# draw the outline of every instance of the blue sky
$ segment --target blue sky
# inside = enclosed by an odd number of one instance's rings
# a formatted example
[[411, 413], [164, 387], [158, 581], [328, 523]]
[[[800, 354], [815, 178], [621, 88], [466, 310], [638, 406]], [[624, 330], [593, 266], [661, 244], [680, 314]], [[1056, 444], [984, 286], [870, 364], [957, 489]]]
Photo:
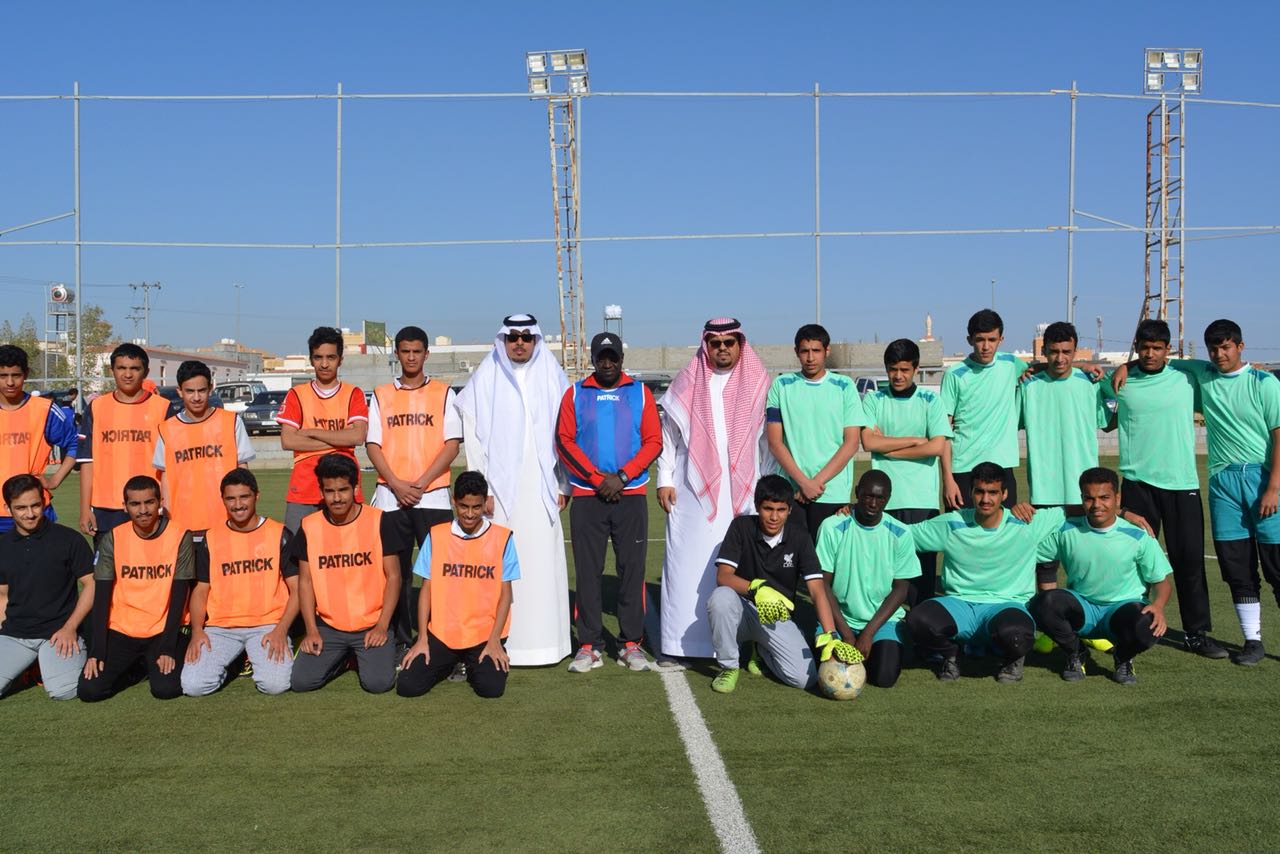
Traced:
[[[1280, 15], [1272, 4], [1238, 4], [1209, 14], [1203, 4], [1177, 4], [1158, 22], [1136, 4], [587, 3], [575, 17], [544, 5], [388, 3], [26, 4], [7, 7], [0, 43], [0, 94], [69, 93], [76, 79], [86, 94], [244, 94], [346, 92], [516, 92], [525, 88], [525, 49], [586, 47], [595, 91], [803, 91], [1028, 90], [1063, 88], [1136, 94], [1144, 46], [1204, 47], [1206, 97], [1280, 102], [1280, 81], [1270, 67]], [[87, 240], [332, 242], [334, 222], [334, 103], [84, 103], [82, 107], [83, 237]], [[1045, 226], [1066, 221], [1067, 98], [827, 99], [822, 102], [822, 216], [824, 230]], [[588, 236], [812, 230], [812, 99], [594, 99], [584, 105], [583, 232]], [[344, 110], [344, 240], [371, 241], [549, 237], [552, 228], [544, 109], [525, 99], [346, 103]], [[919, 337], [927, 311], [950, 352], [962, 350], [964, 320], [989, 302], [992, 277], [1011, 346], [1027, 347], [1035, 324], [1065, 315], [1065, 236], [827, 238], [823, 242], [823, 321], [837, 341]], [[626, 337], [635, 344], [691, 344], [708, 315], [736, 314], [756, 340], [783, 341], [813, 316], [814, 241], [803, 238], [591, 244], [583, 250], [590, 327], [606, 302], [624, 305]], [[85, 300], [103, 305], [117, 328], [129, 333], [130, 282], [162, 281], [153, 299], [152, 341], [192, 347], [235, 333], [235, 282], [243, 282], [242, 339], [279, 352], [298, 352], [312, 326], [334, 320], [332, 251], [85, 248]], [[550, 245], [346, 250], [342, 324], [414, 322], [459, 341], [488, 339], [504, 314], [527, 309], [556, 325], [554, 262]], [[1188, 225], [1280, 224], [1278, 110], [1201, 105], [1189, 113]], [[1188, 244], [1188, 328], [1193, 337], [1215, 316], [1236, 316], [1255, 360], [1280, 360], [1276, 235]], [[0, 228], [71, 210], [71, 109], [67, 102], [0, 103]], [[1080, 100], [1076, 207], [1127, 222], [1142, 221], [1145, 102]], [[1101, 314], [1108, 348], [1120, 348], [1137, 318], [1142, 288], [1141, 239], [1133, 234], [1080, 234], [1076, 242], [1077, 326], [1090, 343]], [[68, 220], [0, 238], [1, 316], [43, 315], [43, 282], [74, 279], [70, 247], [2, 247], [7, 240], [72, 238]]]

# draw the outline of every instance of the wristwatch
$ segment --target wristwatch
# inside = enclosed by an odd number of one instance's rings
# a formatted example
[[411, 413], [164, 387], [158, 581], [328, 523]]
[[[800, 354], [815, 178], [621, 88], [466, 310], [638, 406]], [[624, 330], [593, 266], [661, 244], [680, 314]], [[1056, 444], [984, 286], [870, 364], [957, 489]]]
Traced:
[[624, 487], [628, 484], [631, 478], [629, 477], [623, 469], [619, 469], [616, 474], [620, 479]]

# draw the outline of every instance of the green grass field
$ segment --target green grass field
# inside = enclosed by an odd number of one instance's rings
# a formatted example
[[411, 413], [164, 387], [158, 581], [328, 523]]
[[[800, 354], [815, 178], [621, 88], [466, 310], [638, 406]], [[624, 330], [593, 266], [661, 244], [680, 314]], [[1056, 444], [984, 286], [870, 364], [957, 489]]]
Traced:
[[[53, 703], [38, 689], [26, 689], [0, 702], [6, 727], [3, 849], [316, 850], [710, 851], [719, 848], [657, 676], [608, 665], [587, 675], [566, 674], [562, 666], [514, 671], [503, 700], [480, 701], [465, 684], [445, 683], [421, 700], [364, 695], [350, 673], [315, 694], [262, 697], [242, 678], [208, 699], [156, 702], [141, 685], [103, 704]], [[1108, 655], [1081, 685], [1059, 680], [1060, 655], [1032, 656], [1022, 684], [999, 687], [981, 662], [963, 664], [967, 678], [945, 686], [911, 663], [893, 690], [867, 689], [855, 703], [837, 703], [745, 676], [734, 695], [713, 694], [708, 671], [686, 674], [763, 851], [852, 850], [1274, 850], [1280, 847], [1280, 795], [1273, 766], [1280, 749], [1280, 663], [1274, 654], [1256, 669], [1200, 659], [1165, 643], [1138, 659], [1139, 686], [1126, 689], [1107, 680]], [[1234, 648], [1240, 642], [1238, 625], [1214, 561], [1208, 561], [1216, 636]], [[282, 513], [287, 471], [261, 471], [264, 510]], [[1280, 621], [1272, 601], [1265, 601], [1264, 634], [1280, 649]], [[60, 489], [56, 508], [74, 522], [75, 480]], [[649, 576], [656, 596], [663, 544], [650, 543]], [[651, 537], [661, 537], [661, 512], [652, 501]]]

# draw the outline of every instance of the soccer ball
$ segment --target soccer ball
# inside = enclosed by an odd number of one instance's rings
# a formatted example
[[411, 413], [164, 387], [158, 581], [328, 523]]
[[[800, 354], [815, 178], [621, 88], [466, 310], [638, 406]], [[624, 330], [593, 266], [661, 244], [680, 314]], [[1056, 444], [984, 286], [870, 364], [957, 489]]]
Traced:
[[818, 673], [818, 684], [823, 694], [829, 698], [837, 700], [853, 700], [859, 696], [866, 681], [866, 672], [863, 663], [846, 664], [833, 657], [819, 664]]

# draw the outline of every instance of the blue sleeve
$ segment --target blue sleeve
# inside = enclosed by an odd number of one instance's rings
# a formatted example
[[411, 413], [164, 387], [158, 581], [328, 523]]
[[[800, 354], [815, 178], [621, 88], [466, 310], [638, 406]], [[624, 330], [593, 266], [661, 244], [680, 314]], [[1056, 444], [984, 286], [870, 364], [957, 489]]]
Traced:
[[503, 558], [503, 570], [502, 581], [507, 582], [517, 580], [521, 577], [517, 551], [514, 539], [514, 533], [508, 537], [504, 551]]
[[430, 580], [431, 554], [431, 537], [428, 535], [419, 548], [416, 560], [413, 569], [413, 573], [427, 580]]
[[771, 423], [782, 423], [783, 420], [780, 408], [776, 407], [766, 407], [766, 422]]
[[79, 440], [78, 431], [73, 418], [69, 417], [64, 409], [55, 404], [50, 407], [44, 431], [45, 438], [51, 445], [62, 450], [65, 456], [75, 456], [78, 448]]

